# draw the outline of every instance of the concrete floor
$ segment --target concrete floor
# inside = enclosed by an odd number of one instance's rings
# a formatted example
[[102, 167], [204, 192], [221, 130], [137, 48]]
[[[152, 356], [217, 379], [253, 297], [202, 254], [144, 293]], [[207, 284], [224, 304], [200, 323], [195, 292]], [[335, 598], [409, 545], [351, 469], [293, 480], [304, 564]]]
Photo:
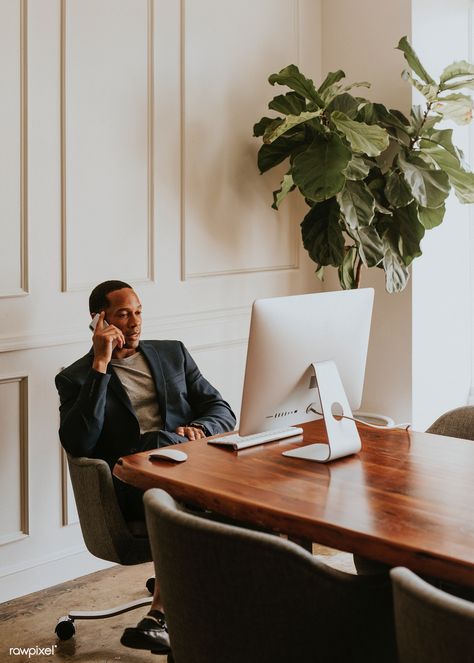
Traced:
[[[153, 563], [129, 567], [115, 567], [79, 578], [5, 603], [0, 605], [0, 663], [59, 663], [65, 661], [73, 661], [77, 663], [109, 663], [119, 661], [126, 663], [137, 663], [141, 662], [166, 663], [166, 657], [125, 648], [120, 643], [121, 634], [126, 626], [134, 626], [147, 611], [147, 606], [115, 617], [98, 620], [76, 620], [76, 635], [68, 641], [58, 641], [54, 631], [57, 619], [72, 610], [98, 610], [110, 608], [148, 595], [145, 585], [146, 580], [154, 575]], [[54, 647], [54, 655], [9, 655], [9, 647]]]
[[[68, 641], [59, 641], [54, 632], [57, 619], [72, 610], [102, 610], [146, 596], [145, 581], [154, 575], [153, 565], [149, 563], [130, 567], [115, 567], [89, 575], [4, 603], [0, 605], [0, 663], [61, 663], [68, 660], [77, 663], [110, 663], [118, 661], [125, 663], [166, 663], [167, 657], [125, 648], [120, 643], [120, 637], [125, 626], [134, 626], [147, 611], [146, 606], [109, 619], [76, 622], [76, 635]], [[320, 546], [313, 546], [313, 553], [324, 562], [348, 572], [354, 572], [352, 556]], [[9, 655], [10, 648], [54, 647], [52, 655]]]

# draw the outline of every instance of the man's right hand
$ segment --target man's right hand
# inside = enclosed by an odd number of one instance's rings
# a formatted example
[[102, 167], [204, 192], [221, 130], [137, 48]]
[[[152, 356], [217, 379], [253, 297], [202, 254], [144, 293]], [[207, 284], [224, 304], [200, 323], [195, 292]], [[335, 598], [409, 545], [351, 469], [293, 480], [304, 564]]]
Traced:
[[98, 322], [93, 335], [93, 340], [94, 360], [92, 366], [96, 371], [103, 373], [107, 373], [107, 367], [112, 357], [113, 352], [116, 347], [120, 349], [125, 345], [125, 339], [123, 334], [118, 328], [113, 325], [104, 325], [105, 313], [103, 310], [100, 314]]

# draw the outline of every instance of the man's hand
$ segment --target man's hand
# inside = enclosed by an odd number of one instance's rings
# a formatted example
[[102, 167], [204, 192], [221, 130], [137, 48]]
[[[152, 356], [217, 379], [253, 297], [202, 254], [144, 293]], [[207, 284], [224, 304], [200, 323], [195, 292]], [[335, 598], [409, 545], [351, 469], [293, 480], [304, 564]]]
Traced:
[[192, 426], [180, 426], [175, 429], [175, 432], [179, 435], [186, 437], [190, 440], [194, 440], [199, 439], [207, 437], [204, 432], [201, 428], [197, 428]]
[[93, 340], [94, 360], [92, 366], [95, 370], [102, 373], [106, 373], [108, 365], [112, 357], [112, 353], [117, 346], [120, 349], [125, 345], [125, 339], [123, 334], [118, 328], [113, 325], [104, 326], [105, 312], [102, 311], [93, 335]]

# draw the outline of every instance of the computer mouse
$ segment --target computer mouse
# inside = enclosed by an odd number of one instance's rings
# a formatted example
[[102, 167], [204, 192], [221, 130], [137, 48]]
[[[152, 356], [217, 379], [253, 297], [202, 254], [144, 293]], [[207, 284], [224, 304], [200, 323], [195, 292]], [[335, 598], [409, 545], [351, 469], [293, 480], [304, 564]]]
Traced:
[[165, 460], [173, 462], [182, 462], [187, 460], [188, 456], [186, 453], [177, 449], [173, 446], [169, 446], [158, 449], [149, 455], [149, 459], [154, 460]]

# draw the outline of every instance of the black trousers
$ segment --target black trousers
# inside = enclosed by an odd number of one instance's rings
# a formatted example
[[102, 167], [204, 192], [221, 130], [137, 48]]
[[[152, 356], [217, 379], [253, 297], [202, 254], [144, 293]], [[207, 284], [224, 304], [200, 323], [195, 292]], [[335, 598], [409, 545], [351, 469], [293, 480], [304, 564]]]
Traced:
[[[145, 515], [143, 501], [143, 497], [144, 491], [121, 481], [113, 476], [113, 480], [119, 506], [126, 521], [145, 521]], [[140, 435], [140, 446], [137, 452], [141, 451], [152, 450], [163, 446], [167, 446], [162, 438], [159, 438], [159, 431], [153, 431]]]

